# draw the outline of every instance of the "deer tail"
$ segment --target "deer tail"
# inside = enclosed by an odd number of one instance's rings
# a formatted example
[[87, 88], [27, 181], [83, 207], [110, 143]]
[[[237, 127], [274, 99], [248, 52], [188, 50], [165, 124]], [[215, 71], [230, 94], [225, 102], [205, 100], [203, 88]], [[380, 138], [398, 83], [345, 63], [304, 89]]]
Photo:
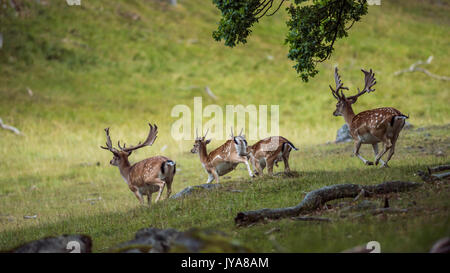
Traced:
[[289, 146], [294, 150], [296, 151], [299, 149], [297, 148], [289, 141], [288, 141], [283, 143], [283, 146], [282, 150], [285, 151], [288, 145]]
[[176, 171], [176, 163], [170, 159], [165, 161], [161, 164], [161, 172], [163, 175], [172, 174], [170, 175], [175, 175]]
[[401, 115], [396, 115], [392, 117], [391, 122], [390, 121], [391, 126], [394, 126], [395, 121], [401, 119], [405, 120], [408, 119], [409, 119], [409, 115], [399, 114]]

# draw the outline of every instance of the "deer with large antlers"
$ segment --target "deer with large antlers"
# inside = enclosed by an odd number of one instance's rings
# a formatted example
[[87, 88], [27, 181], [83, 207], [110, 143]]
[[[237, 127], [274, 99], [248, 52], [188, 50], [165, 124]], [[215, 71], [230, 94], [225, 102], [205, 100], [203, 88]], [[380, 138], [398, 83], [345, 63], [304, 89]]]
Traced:
[[[333, 114], [335, 116], [343, 116], [348, 126], [355, 143], [354, 150], [354, 155], [361, 159], [367, 165], [373, 165], [373, 162], [365, 159], [358, 153], [362, 144], [371, 144], [375, 155], [375, 163], [377, 166], [380, 161], [382, 167], [388, 167], [388, 163], [394, 153], [397, 140], [400, 132], [404, 126], [406, 118], [410, 118], [396, 109], [391, 107], [386, 107], [363, 111], [356, 115], [353, 111], [352, 106], [361, 95], [375, 91], [372, 87], [376, 84], [375, 74], [371, 71], [362, 70], [365, 76], [365, 85], [363, 90], [358, 90], [358, 94], [347, 97], [344, 95], [343, 90], [348, 90], [342, 83], [336, 66], [335, 71], [335, 81], [336, 87], [334, 90], [330, 84], [333, 97], [337, 99], [336, 109]], [[378, 144], [381, 141], [384, 145], [383, 150], [378, 153]], [[385, 163], [381, 158], [388, 150], [389, 152]]]
[[265, 167], [267, 166], [269, 175], [273, 175], [273, 167], [274, 165], [278, 166], [277, 162], [283, 161], [285, 169], [285, 173], [290, 171], [289, 162], [289, 156], [291, 151], [293, 150], [297, 151], [298, 150], [290, 141], [285, 138], [281, 136], [272, 136], [261, 140], [254, 144], [248, 147], [248, 155], [251, 163], [256, 171], [255, 172], [256, 175], [262, 175]]
[[165, 187], [167, 185], [167, 199], [171, 193], [171, 187], [174, 176], [176, 172], [176, 166], [175, 162], [164, 156], [156, 156], [145, 159], [133, 165], [130, 165], [128, 158], [134, 150], [147, 146], [151, 146], [154, 142], [157, 136], [157, 126], [149, 124], [150, 130], [146, 140], [142, 143], [135, 146], [126, 147], [126, 145], [120, 146], [120, 142], [118, 142], [119, 150], [113, 147], [109, 133], [109, 128], [105, 128], [106, 136], [106, 147], [100, 146], [102, 148], [108, 150], [113, 154], [113, 158], [110, 162], [110, 164], [119, 168], [120, 173], [130, 189], [135, 195], [142, 205], [144, 202], [143, 196], [147, 195], [148, 206], [151, 206], [151, 197], [152, 193], [159, 192], [154, 202], [158, 202]]
[[203, 167], [208, 174], [208, 179], [206, 183], [210, 183], [215, 179], [219, 184], [219, 176], [222, 176], [234, 170], [239, 163], [244, 163], [247, 167], [250, 176], [254, 177], [248, 162], [247, 155], [247, 142], [244, 135], [242, 135], [242, 131], [238, 136], [234, 136], [231, 129], [231, 139], [226, 141], [225, 143], [208, 154], [206, 146], [211, 142], [211, 139], [206, 139], [207, 131], [204, 136], [198, 138], [198, 132], [191, 152], [192, 153], [198, 153]]

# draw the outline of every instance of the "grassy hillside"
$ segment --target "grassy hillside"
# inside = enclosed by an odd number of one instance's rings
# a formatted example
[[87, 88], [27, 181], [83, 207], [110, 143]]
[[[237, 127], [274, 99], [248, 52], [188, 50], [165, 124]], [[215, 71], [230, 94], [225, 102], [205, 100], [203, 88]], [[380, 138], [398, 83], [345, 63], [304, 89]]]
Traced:
[[[348, 38], [338, 41], [332, 59], [320, 65], [320, 73], [307, 84], [300, 81], [286, 56], [287, 48], [284, 44], [286, 12], [282, 11], [258, 24], [247, 44], [230, 50], [210, 37], [220, 16], [210, 1], [189, 0], [172, 7], [158, 1], [82, 1], [82, 7], [67, 6], [63, 1], [24, 1], [19, 17], [10, 10], [0, 9], [0, 31], [3, 35], [3, 47], [0, 51], [0, 116], [4, 122], [20, 128], [26, 136], [19, 137], [0, 129], [0, 250], [28, 240], [59, 233], [85, 233], [94, 237], [94, 247], [99, 251], [132, 237], [136, 229], [149, 226], [178, 228], [183, 230], [194, 226], [219, 228], [237, 237], [259, 251], [272, 251], [273, 246], [263, 233], [276, 225], [287, 231], [275, 234], [275, 239], [289, 251], [338, 251], [376, 238], [382, 242], [382, 251], [426, 251], [434, 240], [450, 233], [448, 209], [449, 191], [446, 185], [438, 189], [431, 187], [420, 192], [400, 197], [399, 205], [408, 206], [407, 200], [415, 200], [424, 210], [389, 220], [374, 218], [352, 221], [344, 220], [326, 225], [294, 222], [287, 220], [241, 229], [234, 228], [233, 218], [239, 210], [295, 205], [309, 191], [325, 185], [348, 182], [357, 183], [375, 183], [391, 179], [419, 180], [413, 173], [427, 165], [449, 162], [449, 127], [444, 125], [450, 123], [449, 84], [418, 73], [394, 76], [394, 72], [433, 55], [435, 60], [426, 68], [437, 74], [450, 76], [448, 48], [450, 43], [450, 3], [446, 1], [382, 1], [382, 5], [370, 7], [368, 16], [353, 27]], [[150, 209], [141, 207], [121, 179], [118, 170], [109, 166], [111, 154], [98, 148], [104, 141], [103, 128], [110, 126], [113, 139], [135, 144], [145, 136], [147, 122], [158, 123], [159, 138], [153, 147], [136, 152], [130, 160], [136, 161], [158, 153], [166, 144], [165, 155], [177, 161], [178, 171], [174, 184], [174, 193], [189, 185], [204, 183], [206, 178], [196, 155], [188, 154], [192, 141], [175, 141], [170, 136], [170, 128], [175, 119], [170, 116], [171, 107], [180, 104], [192, 105], [194, 96], [202, 96], [204, 105], [217, 104], [224, 108], [228, 104], [279, 105], [281, 134], [300, 147], [301, 151], [291, 156], [291, 168], [303, 172], [300, 178], [273, 181], [269, 178], [258, 179], [250, 185], [245, 170], [239, 169], [224, 180], [226, 187], [240, 189], [243, 193], [234, 193], [223, 189], [181, 201], [164, 201]], [[377, 75], [377, 91], [360, 99], [354, 108], [356, 112], [381, 106], [392, 106], [411, 116], [410, 122], [417, 127], [440, 126], [429, 130], [404, 132], [389, 170], [365, 167], [356, 159], [350, 157], [351, 145], [317, 145], [333, 139], [343, 120], [332, 116], [335, 103], [327, 85], [333, 82], [333, 65], [339, 65], [342, 78], [352, 92], [363, 85], [361, 67], [374, 69]], [[214, 101], [205, 94], [203, 87], [208, 85], [220, 100]], [[38, 214], [37, 220], [25, 220], [22, 216]], [[436, 150], [442, 150], [447, 156], [435, 157]], [[92, 204], [88, 199], [100, 197], [101, 201]], [[210, 148], [220, 145], [220, 141], [213, 141]], [[362, 153], [372, 154], [366, 146]], [[27, 88], [33, 90], [33, 96], [28, 95]]]

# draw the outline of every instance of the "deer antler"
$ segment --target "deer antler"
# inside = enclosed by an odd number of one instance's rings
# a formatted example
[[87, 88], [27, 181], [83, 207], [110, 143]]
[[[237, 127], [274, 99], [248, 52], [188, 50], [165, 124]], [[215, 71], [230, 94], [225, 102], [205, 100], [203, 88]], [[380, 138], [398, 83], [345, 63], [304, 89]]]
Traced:
[[205, 139], [207, 135], [208, 131], [209, 133], [209, 127], [206, 131], [205, 136], [204, 134], [203, 139]]
[[150, 130], [146, 140], [143, 143], [139, 142], [138, 145], [134, 146], [126, 147], [125, 143], [123, 147], [121, 147], [119, 143], [119, 148], [123, 151], [128, 152], [147, 146], [151, 146], [154, 142], [157, 136], [157, 129], [158, 129], [156, 124], [155, 123], [153, 127], [150, 123], [148, 125], [150, 126]]
[[118, 154], [119, 151], [111, 146], [113, 145], [112, 144], [111, 139], [109, 133], [109, 128], [110, 127], [104, 129], [104, 130], [106, 134], [106, 147], [102, 146], [99, 146], [103, 149], [104, 149], [108, 150], [114, 154]]
[[[331, 85], [329, 85], [330, 88], [334, 97], [339, 100], [346, 97], [344, 95], [342, 90], [348, 90], [348, 88], [343, 86], [343, 84], [338, 73], [338, 69], [336, 66], [335, 71], [335, 79], [336, 89], [333, 89]], [[339, 89], [341, 92], [341, 94], [339, 94]]]
[[368, 93], [375, 91], [375, 89], [371, 89], [376, 83], [375, 75], [372, 71], [372, 69], [371, 68], [369, 72], [363, 69], [361, 69], [365, 76], [365, 85], [363, 90], [361, 92], [358, 87], [358, 94], [347, 98], [350, 99], [355, 99], [364, 94], [367, 92]]

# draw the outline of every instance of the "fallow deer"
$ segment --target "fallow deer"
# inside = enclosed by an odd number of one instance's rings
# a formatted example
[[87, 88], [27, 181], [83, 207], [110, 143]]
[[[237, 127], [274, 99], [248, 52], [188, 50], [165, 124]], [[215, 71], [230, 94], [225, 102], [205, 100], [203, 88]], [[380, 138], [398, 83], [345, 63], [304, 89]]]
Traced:
[[[336, 88], [334, 89], [329, 85], [333, 95], [338, 101], [336, 105], [336, 109], [333, 114], [335, 116], [343, 116], [346, 123], [354, 140], [354, 155], [361, 159], [367, 165], [373, 165], [373, 162], [365, 159], [359, 153], [361, 144], [371, 144], [375, 155], [375, 163], [377, 166], [380, 161], [383, 167], [389, 167], [387, 164], [394, 153], [396, 144], [399, 134], [405, 123], [405, 119], [410, 118], [393, 107], [386, 107], [369, 110], [361, 112], [355, 115], [352, 106], [361, 95], [375, 91], [375, 89], [370, 89], [376, 84], [375, 75], [371, 69], [368, 71], [361, 69], [365, 76], [365, 87], [361, 92], [358, 87], [358, 93], [352, 96], [346, 97], [342, 90], [348, 90], [342, 83], [336, 66], [335, 73], [335, 80]], [[383, 151], [378, 152], [378, 142], [382, 142], [384, 145]], [[388, 150], [389, 152], [385, 163], [381, 158]]]
[[151, 197], [152, 193], [159, 192], [154, 202], [158, 202], [164, 189], [165, 185], [167, 185], [167, 199], [171, 193], [171, 187], [174, 176], [176, 172], [176, 163], [168, 158], [163, 156], [156, 156], [145, 159], [131, 166], [127, 158], [131, 155], [132, 151], [147, 146], [151, 146], [154, 142], [157, 136], [157, 126], [149, 124], [150, 130], [146, 140], [142, 143], [135, 146], [126, 147], [126, 145], [120, 146], [120, 141], [117, 143], [120, 150], [113, 148], [109, 132], [109, 128], [105, 128], [106, 136], [106, 147], [100, 146], [102, 148], [108, 150], [113, 153], [113, 158], [110, 162], [110, 164], [119, 168], [120, 173], [130, 189], [135, 195], [142, 205], [144, 201], [142, 196], [147, 195], [148, 206], [151, 206]]
[[219, 184], [219, 176], [222, 176], [234, 170], [239, 163], [244, 163], [247, 167], [250, 176], [254, 177], [248, 162], [247, 155], [247, 142], [241, 132], [240, 136], [235, 136], [231, 132], [231, 139], [226, 141], [225, 143], [208, 154], [206, 145], [211, 142], [211, 139], [205, 139], [208, 131], [201, 138], [197, 135], [193, 148], [191, 149], [191, 153], [198, 153], [202, 164], [205, 170], [208, 174], [208, 179], [206, 183], [210, 183], [215, 179]]
[[277, 162], [282, 161], [284, 162], [285, 172], [290, 172], [289, 162], [288, 161], [291, 150], [298, 150], [290, 141], [285, 138], [281, 136], [271, 136], [273, 137], [268, 137], [259, 141], [253, 145], [248, 146], [248, 154], [251, 163], [256, 171], [255, 172], [256, 175], [262, 175], [265, 167], [267, 166], [269, 175], [273, 175], [273, 168], [274, 164], [278, 166]]

